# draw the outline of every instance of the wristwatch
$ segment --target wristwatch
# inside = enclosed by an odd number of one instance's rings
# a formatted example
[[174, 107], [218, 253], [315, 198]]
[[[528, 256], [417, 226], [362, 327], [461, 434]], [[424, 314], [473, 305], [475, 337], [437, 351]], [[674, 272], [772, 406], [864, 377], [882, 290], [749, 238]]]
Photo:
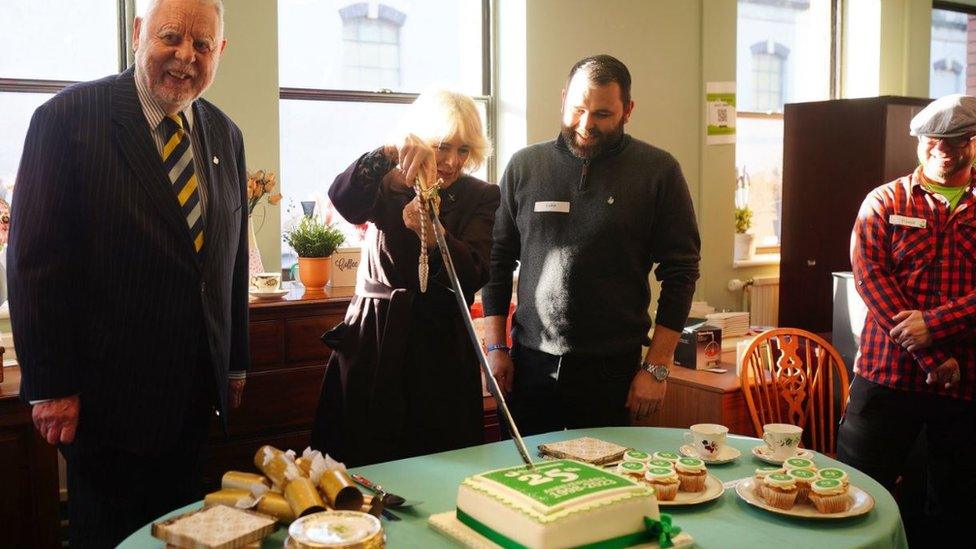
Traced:
[[641, 369], [651, 374], [657, 381], [662, 382], [668, 378], [670, 371], [668, 366], [664, 364], [657, 364], [642, 362]]

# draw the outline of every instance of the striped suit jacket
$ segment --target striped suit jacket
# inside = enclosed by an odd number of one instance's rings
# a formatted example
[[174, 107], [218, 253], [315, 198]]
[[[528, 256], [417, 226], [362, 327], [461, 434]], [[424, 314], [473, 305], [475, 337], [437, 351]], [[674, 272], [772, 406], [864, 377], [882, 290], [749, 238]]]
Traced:
[[30, 123], [14, 191], [8, 254], [9, 303], [16, 349], [22, 372], [22, 398], [28, 401], [80, 394], [81, 410], [78, 436], [93, 437], [132, 452], [149, 453], [174, 445], [189, 403], [202, 348], [208, 348], [221, 408], [226, 410], [228, 372], [248, 369], [247, 239], [246, 178], [243, 138], [240, 129], [214, 105], [201, 99], [194, 102], [195, 137], [201, 139], [206, 177], [205, 246], [198, 260], [186, 222], [149, 131], [136, 91], [132, 68], [121, 74], [71, 86], [37, 109]]

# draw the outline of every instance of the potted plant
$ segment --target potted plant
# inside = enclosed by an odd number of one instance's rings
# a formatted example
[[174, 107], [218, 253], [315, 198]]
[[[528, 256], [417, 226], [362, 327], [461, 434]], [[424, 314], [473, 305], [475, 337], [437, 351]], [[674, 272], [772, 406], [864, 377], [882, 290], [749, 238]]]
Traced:
[[738, 261], [750, 259], [754, 253], [754, 235], [747, 232], [752, 227], [752, 210], [747, 206], [735, 208], [735, 225], [734, 260]]
[[283, 236], [283, 240], [293, 248], [298, 256], [299, 266], [299, 277], [303, 285], [308, 289], [323, 289], [329, 279], [331, 272], [331, 264], [330, 257], [345, 240], [344, 234], [337, 228], [318, 221], [312, 217], [302, 217], [295, 229], [287, 232]]

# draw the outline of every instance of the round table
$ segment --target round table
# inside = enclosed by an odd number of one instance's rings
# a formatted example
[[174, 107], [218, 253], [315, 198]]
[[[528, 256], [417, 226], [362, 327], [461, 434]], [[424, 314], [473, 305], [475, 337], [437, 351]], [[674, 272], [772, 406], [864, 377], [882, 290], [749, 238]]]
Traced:
[[[747, 504], [729, 487], [719, 499], [696, 506], [661, 509], [674, 517], [674, 522], [694, 537], [697, 548], [763, 547], [818, 548], [908, 548], [907, 540], [896, 503], [888, 491], [865, 474], [818, 453], [813, 454], [817, 467], [836, 466], [848, 471], [851, 483], [872, 495], [876, 506], [865, 516], [836, 520], [809, 520], [774, 514]], [[409, 510], [395, 511], [403, 520], [397, 522], [383, 521], [389, 547], [457, 547], [454, 543], [431, 529], [426, 522], [429, 515], [454, 510], [457, 486], [463, 478], [477, 473], [518, 464], [521, 460], [511, 440], [469, 448], [357, 468], [353, 470], [409, 499], [423, 500], [423, 504]], [[682, 430], [644, 427], [608, 427], [554, 432], [525, 438], [530, 450], [538, 445], [587, 436], [646, 451], [676, 451], [683, 443]], [[767, 465], [750, 454], [752, 448], [763, 442], [754, 438], [730, 435], [727, 442], [743, 454], [730, 464], [708, 466], [710, 473], [725, 482], [752, 476], [756, 468]], [[120, 548], [162, 547], [162, 542], [151, 537], [149, 524], [125, 539]], [[282, 528], [264, 541], [263, 547], [281, 547], [287, 534], [287, 528]], [[201, 507], [199, 503], [174, 511], [159, 520]]]

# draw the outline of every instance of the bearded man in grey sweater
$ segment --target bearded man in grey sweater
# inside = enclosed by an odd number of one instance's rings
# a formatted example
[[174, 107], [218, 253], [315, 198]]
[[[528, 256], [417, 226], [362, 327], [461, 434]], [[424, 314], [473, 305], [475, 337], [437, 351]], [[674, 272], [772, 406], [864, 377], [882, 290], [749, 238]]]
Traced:
[[[513, 156], [501, 180], [501, 202], [495, 219], [490, 280], [483, 290], [489, 364], [502, 389], [510, 392], [509, 404], [521, 432], [526, 435], [571, 428], [617, 425], [640, 422], [661, 407], [676, 344], [687, 317], [699, 272], [700, 239], [689, 191], [677, 161], [669, 153], [623, 133], [635, 106], [630, 96], [631, 77], [625, 64], [607, 54], [580, 59], [571, 69], [562, 97], [562, 131], [556, 140], [528, 146]], [[507, 346], [505, 331], [516, 263], [520, 264], [517, 306], [512, 325], [512, 349]], [[650, 272], [656, 263], [654, 272], [661, 285], [653, 337], [649, 339]], [[642, 346], [650, 346], [642, 358]]]

